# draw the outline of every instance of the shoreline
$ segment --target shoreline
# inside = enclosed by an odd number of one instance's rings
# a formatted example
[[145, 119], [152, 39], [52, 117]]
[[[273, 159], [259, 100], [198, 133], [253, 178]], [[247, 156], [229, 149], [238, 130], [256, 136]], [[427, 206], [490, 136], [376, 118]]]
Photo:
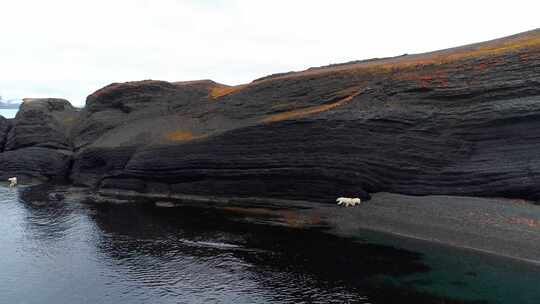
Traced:
[[442, 246], [454, 248], [454, 249], [471, 251], [477, 253], [501, 258], [510, 259], [518, 262], [522, 262], [536, 265], [540, 266], [540, 260], [536, 260], [507, 255], [498, 252], [486, 250], [478, 248], [458, 245], [454, 244], [446, 243], [436, 240], [430, 239], [426, 239], [412, 235], [409, 235], [396, 232], [390, 232], [375, 230], [370, 230], [368, 227], [363, 229], [368, 230], [378, 233], [388, 234], [394, 236], [413, 240], [417, 241], [434, 243]]
[[[157, 208], [192, 207], [213, 209], [224, 212], [224, 216], [239, 217], [243, 220], [302, 229], [321, 228], [327, 232], [342, 237], [355, 237], [365, 230], [433, 243], [521, 261], [540, 266], [540, 206], [523, 200], [451, 196], [411, 196], [388, 193], [374, 193], [372, 199], [355, 207], [342, 207], [332, 203], [317, 203], [302, 201], [256, 198], [212, 197], [204, 196], [156, 193], [152, 194], [143, 194], [132, 191], [124, 191], [112, 190], [93, 192], [88, 189], [54, 185], [38, 193], [29, 193], [47, 198], [48, 193], [61, 192], [68, 196], [78, 195], [80, 200], [89, 200], [94, 203], [110, 203], [117, 204], [137, 202], [152, 204]], [[35, 187], [23, 188], [31, 190]]]
[[540, 206], [507, 199], [446, 196], [428, 196], [416, 197], [386, 193], [377, 193], [366, 205], [347, 214], [337, 210], [336, 215], [349, 216], [345, 218], [329, 217], [330, 220], [334, 219], [333, 226], [336, 234], [344, 236], [353, 236], [356, 229], [364, 229], [422, 241], [436, 243], [442, 245], [516, 260], [533, 264], [540, 265]]

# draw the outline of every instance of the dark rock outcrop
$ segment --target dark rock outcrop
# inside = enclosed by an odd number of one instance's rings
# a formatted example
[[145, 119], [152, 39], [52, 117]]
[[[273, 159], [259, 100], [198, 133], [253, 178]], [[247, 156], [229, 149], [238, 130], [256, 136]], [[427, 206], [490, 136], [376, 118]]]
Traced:
[[5, 178], [9, 176], [18, 176], [33, 177], [45, 179], [65, 179], [69, 172], [72, 158], [72, 145], [69, 133], [79, 112], [65, 99], [25, 99], [15, 118], [11, 120], [8, 133], [2, 136], [5, 143], [3, 151], [0, 155], [0, 177]]
[[[154, 118], [161, 117], [165, 119], [172, 114], [177, 116], [169, 118], [170, 124], [178, 124], [175, 121], [178, 116], [183, 114], [188, 119], [196, 120], [190, 116], [193, 112], [203, 101], [207, 101], [211, 88], [224, 86], [211, 81], [201, 81], [170, 83], [162, 81], [147, 80], [138, 82], [118, 83], [112, 84], [99, 90], [88, 97], [86, 106], [73, 130], [74, 145], [77, 150], [91, 144], [96, 145], [131, 146], [145, 143], [153, 138], [152, 134], [159, 132], [161, 125], [155, 123]], [[122, 134], [115, 138], [114, 129], [126, 125], [130, 126], [120, 130]], [[105, 138], [100, 138], [106, 134], [111, 135]]]
[[[16, 145], [66, 149], [73, 142], [73, 166], [69, 171], [70, 179], [77, 184], [142, 192], [160, 192], [205, 195], [272, 197], [332, 201], [338, 196], [358, 196], [368, 199], [369, 193], [382, 191], [416, 195], [439, 194], [515, 197], [540, 200], [540, 189], [540, 125], [540, 29], [503, 39], [436, 52], [335, 65], [262, 78], [249, 84], [231, 87], [208, 81], [175, 83], [148, 81], [109, 85], [89, 96], [86, 106], [71, 129], [71, 140], [45, 145], [35, 144], [40, 141], [20, 138]], [[15, 142], [8, 139], [8, 149]]]
[[66, 100], [62, 99], [25, 99], [13, 121], [13, 125], [8, 136], [5, 150], [9, 151], [29, 147], [43, 147], [53, 149], [71, 150], [71, 142], [69, 132], [75, 120], [77, 113], [76, 109]]
[[5, 144], [9, 130], [11, 127], [11, 121], [7, 119], [2, 116], [0, 116], [0, 153], [3, 152]]
[[72, 159], [72, 152], [65, 150], [56, 150], [39, 147], [29, 147], [11, 151], [6, 151], [0, 154], [0, 164], [2, 164], [2, 169], [0, 172], [0, 177], [4, 180], [12, 176], [23, 177], [20, 180], [24, 182], [26, 178], [35, 178], [45, 180], [64, 180], [67, 176], [69, 172]]

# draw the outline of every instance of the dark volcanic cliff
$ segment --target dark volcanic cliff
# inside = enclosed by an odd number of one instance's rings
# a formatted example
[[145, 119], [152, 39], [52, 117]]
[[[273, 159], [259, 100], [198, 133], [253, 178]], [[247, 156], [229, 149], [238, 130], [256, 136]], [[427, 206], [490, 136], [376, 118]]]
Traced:
[[[324, 67], [266, 77], [245, 85], [231, 87], [208, 81], [180, 82], [144, 81], [110, 85], [90, 95], [85, 109], [79, 114], [63, 102], [61, 111], [50, 106], [38, 109], [26, 101], [11, 126], [0, 119], [0, 137], [9, 128], [4, 150], [0, 156], [1, 176], [21, 174], [51, 177], [66, 176], [77, 184], [98, 187], [150, 192], [232, 196], [278, 197], [331, 201], [338, 195], [368, 197], [367, 193], [383, 191], [417, 195], [440, 194], [517, 197], [538, 200], [540, 196], [540, 83], [540, 29], [503, 39], [437, 52]], [[46, 150], [47, 159], [35, 160], [36, 149]], [[36, 129], [36, 124], [49, 126], [46, 130]], [[28, 112], [47, 114], [40, 118]]]

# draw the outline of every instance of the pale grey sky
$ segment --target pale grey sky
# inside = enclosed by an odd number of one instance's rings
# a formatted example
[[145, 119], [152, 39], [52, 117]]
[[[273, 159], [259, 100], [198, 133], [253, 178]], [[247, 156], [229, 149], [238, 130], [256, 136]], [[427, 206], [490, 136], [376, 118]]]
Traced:
[[62, 97], [82, 106], [87, 95], [109, 83], [148, 79], [175, 81], [201, 79], [210, 79], [227, 84], [245, 83], [264, 75], [347, 61], [429, 51], [497, 38], [539, 27], [540, 1], [478, 1], [466, 0], [443, 1], [425, 0], [391, 1], [387, 0], [361, 1], [274, 0], [270, 1], [244, 0], [89, 0], [0, 0], [0, 94], [7, 98], [38, 97]]

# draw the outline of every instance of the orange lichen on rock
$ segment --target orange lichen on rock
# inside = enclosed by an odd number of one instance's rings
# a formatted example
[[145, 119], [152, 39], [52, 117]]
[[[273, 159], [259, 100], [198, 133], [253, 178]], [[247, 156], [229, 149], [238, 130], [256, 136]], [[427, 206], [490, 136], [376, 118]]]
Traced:
[[318, 113], [330, 110], [337, 107], [342, 105], [350, 101], [362, 92], [360, 91], [355, 93], [337, 101], [338, 102], [329, 103], [317, 106], [309, 107], [285, 112], [272, 115], [266, 118], [261, 121], [266, 123], [282, 121], [284, 120], [298, 118]]
[[221, 85], [209, 79], [202, 79], [200, 80], [194, 80], [184, 81], [180, 81], [172, 82], [176, 85], [180, 86], [197, 85], [204, 85], [208, 86]]
[[228, 86], [224, 85], [220, 85], [218, 86], [213, 87], [210, 89], [209, 98], [215, 99], [226, 95], [228, 95], [239, 91], [248, 85]]
[[183, 130], [177, 130], [167, 133], [165, 136], [165, 138], [171, 141], [184, 141], [191, 140], [195, 138], [191, 132]]

